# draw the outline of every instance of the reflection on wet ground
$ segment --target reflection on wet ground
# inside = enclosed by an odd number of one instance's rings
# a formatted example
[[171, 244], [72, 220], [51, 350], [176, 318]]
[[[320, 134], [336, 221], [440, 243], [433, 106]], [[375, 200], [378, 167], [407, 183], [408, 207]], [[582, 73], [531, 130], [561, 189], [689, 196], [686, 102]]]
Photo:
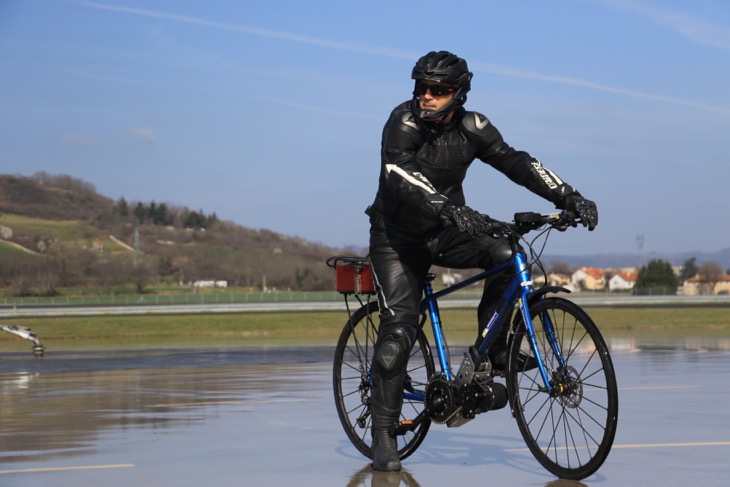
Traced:
[[490, 483], [560, 487], [587, 485], [725, 485], [730, 469], [725, 463], [730, 450], [730, 418], [726, 411], [730, 393], [725, 385], [730, 362], [730, 351], [709, 341], [696, 345], [630, 342], [622, 338], [610, 340], [620, 388], [620, 422], [615, 447], [601, 471], [581, 483], [555, 480], [527, 453], [514, 421], [506, 410], [488, 413], [461, 428], [432, 427], [422, 447], [406, 461], [404, 471], [393, 475], [374, 472], [348, 442], [338, 421], [331, 396], [331, 347], [234, 349], [224, 348], [120, 351], [49, 352], [44, 359], [34, 359], [30, 353], [0, 353], [0, 486], [97, 485], [186, 485], [417, 486]]
[[[300, 358], [315, 354], [320, 362], [324, 351], [312, 349], [305, 352], [254, 350], [176, 350], [104, 353], [96, 352], [69, 352], [50, 355], [44, 359], [29, 361], [26, 356], [0, 362], [0, 395], [1, 399], [0, 418], [2, 426], [0, 462], [42, 461], [62, 456], [73, 456], [92, 452], [100, 434], [108, 431], [134, 429], [158, 431], [208, 419], [214, 409], [206, 406], [238, 405], [244, 407], [254, 396], [285, 391], [289, 399], [300, 392], [298, 377], [307, 375], [306, 366], [290, 364]], [[272, 370], [272, 363], [282, 364]]]

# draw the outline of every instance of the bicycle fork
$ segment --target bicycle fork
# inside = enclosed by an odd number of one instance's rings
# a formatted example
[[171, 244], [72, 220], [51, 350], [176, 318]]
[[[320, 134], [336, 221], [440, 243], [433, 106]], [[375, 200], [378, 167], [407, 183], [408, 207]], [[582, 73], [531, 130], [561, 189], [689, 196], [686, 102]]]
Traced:
[[[540, 374], [545, 386], [544, 391], [552, 396], [554, 393], [554, 388], [547, 371], [546, 363], [544, 362], [537, 339], [533, 320], [529, 310], [530, 296], [534, 289], [526, 263], [522, 254], [515, 254], [515, 263], [518, 273], [521, 290], [519, 301], [519, 307], [525, 327], [525, 333], [531, 349], [537, 362]], [[556, 358], [561, 369], [565, 368], [566, 364], [560, 348], [557, 342], [553, 324], [551, 319], [548, 313], [543, 313], [540, 317], [546, 338]]]
[[[528, 308], [527, 296], [530, 292], [523, 292], [519, 305], [525, 327], [525, 333], [538, 365], [541, 376], [545, 385], [545, 391], [552, 395], [552, 386], [538, 345], [533, 323]], [[551, 344], [554, 342], [554, 333], [551, 338], [547, 337]]]

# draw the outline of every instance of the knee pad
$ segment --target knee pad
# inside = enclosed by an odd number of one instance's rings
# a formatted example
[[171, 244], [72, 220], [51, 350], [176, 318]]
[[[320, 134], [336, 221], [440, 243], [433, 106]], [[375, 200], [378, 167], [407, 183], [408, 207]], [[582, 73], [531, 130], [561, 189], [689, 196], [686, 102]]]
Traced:
[[407, 365], [409, 354], [416, 337], [416, 328], [411, 325], [398, 324], [395, 324], [384, 327], [374, 353], [373, 362], [374, 369], [385, 379], [389, 379], [398, 375], [404, 371]]

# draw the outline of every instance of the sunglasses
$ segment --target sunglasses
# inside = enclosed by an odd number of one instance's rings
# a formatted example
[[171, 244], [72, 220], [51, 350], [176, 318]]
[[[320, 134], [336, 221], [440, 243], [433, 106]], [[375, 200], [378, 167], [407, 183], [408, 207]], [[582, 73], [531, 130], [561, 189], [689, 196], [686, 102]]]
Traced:
[[437, 97], [452, 94], [456, 91], [455, 87], [453, 86], [438, 84], [427, 84], [420, 81], [416, 83], [415, 90], [415, 94], [419, 96], [424, 96], [428, 90], [432, 96]]

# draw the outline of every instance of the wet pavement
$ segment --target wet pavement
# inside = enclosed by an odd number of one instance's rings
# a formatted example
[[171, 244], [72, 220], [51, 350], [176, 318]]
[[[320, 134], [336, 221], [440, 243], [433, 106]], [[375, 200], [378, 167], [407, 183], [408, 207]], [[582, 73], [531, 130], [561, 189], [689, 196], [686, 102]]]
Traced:
[[726, 378], [730, 367], [730, 352], [726, 345], [693, 342], [644, 345], [628, 340], [613, 340], [612, 353], [619, 383], [620, 403], [619, 426], [613, 451], [598, 473], [580, 482], [560, 481], [544, 470], [526, 449], [514, 420], [506, 409], [488, 413], [457, 429], [434, 424], [417, 452], [405, 461], [403, 473], [377, 474], [347, 440], [337, 417], [331, 393], [331, 347], [283, 348], [224, 348], [87, 352], [48, 352], [44, 359], [34, 359], [30, 352], [0, 352], [0, 487], [65, 486], [394, 486], [491, 485], [540, 486], [727, 485], [730, 469], [727, 459], [730, 455], [730, 389]]

